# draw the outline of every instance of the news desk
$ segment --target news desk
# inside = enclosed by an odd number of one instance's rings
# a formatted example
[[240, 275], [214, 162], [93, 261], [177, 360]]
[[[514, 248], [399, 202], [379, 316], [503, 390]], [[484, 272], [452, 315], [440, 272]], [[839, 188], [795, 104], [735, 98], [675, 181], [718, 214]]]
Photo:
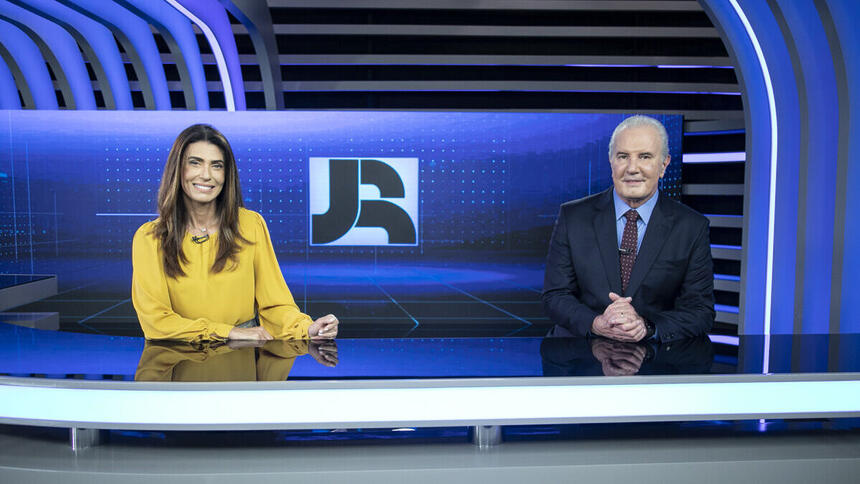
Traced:
[[346, 339], [320, 345], [306, 342], [274, 341], [261, 346], [234, 347], [222, 343], [195, 345], [172, 342], [148, 342], [140, 338], [46, 331], [0, 323], [0, 424], [69, 428], [72, 447], [76, 450], [97, 444], [101, 430], [116, 429], [148, 431], [232, 431], [302, 429], [398, 429], [469, 427], [474, 444], [484, 448], [502, 443], [506, 426], [620, 422], [659, 422], [718, 420], [841, 418], [860, 416], [860, 335], [829, 336], [711, 337], [664, 344], [626, 345], [599, 339], [554, 337], [456, 338], [376, 338]]

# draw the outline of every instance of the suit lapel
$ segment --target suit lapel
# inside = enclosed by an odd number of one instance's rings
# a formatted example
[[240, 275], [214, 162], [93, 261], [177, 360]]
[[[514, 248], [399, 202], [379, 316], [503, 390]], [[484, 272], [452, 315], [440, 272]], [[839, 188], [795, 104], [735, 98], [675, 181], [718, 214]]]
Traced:
[[611, 187], [602, 198], [596, 209], [593, 225], [604, 269], [607, 276], [607, 281], [611, 291], [621, 295], [621, 283], [616, 222]]
[[628, 285], [626, 295], [634, 295], [659, 254], [672, 226], [672, 216], [668, 208], [668, 204], [662, 195], [658, 200], [650, 219], [639, 251], [636, 258]]

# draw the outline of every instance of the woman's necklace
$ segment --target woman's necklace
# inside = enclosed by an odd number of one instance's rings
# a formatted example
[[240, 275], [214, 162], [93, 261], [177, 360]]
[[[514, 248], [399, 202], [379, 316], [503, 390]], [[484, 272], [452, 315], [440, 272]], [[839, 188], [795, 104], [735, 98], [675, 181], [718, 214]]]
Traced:
[[[193, 225], [190, 225], [192, 232], [192, 240], [194, 243], [201, 244], [207, 241], [210, 237], [206, 226], [199, 227], [199, 228]], [[203, 234], [198, 236], [193, 234], [194, 229], [202, 233]]]

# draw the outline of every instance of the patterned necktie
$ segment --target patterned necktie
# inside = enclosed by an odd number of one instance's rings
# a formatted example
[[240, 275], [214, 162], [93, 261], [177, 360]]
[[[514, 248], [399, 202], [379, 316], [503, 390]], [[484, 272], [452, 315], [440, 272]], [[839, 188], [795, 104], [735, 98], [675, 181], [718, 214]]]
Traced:
[[636, 210], [630, 209], [624, 215], [627, 220], [624, 228], [619, 255], [620, 268], [622, 284], [622, 292], [625, 293], [628, 285], [637, 253], [637, 249], [638, 231], [637, 222], [639, 215]]

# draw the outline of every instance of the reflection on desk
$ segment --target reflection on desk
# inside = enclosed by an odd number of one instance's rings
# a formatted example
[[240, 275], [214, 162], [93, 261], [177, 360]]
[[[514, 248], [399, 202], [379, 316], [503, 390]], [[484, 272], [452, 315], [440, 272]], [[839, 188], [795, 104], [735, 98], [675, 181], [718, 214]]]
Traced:
[[541, 343], [541, 356], [544, 376], [605, 376], [652, 375], [705, 374], [711, 372], [714, 356], [714, 348], [709, 338], [705, 336], [680, 340], [665, 344], [644, 342], [636, 343], [626, 343], [598, 337], [585, 338], [568, 336], [566, 331], [552, 331]]
[[193, 382], [244, 381], [283, 381], [287, 379], [297, 357], [310, 353], [321, 364], [332, 367], [337, 365], [337, 345], [333, 340], [319, 343], [302, 340], [274, 340], [266, 342], [219, 342], [198, 344], [170, 341], [146, 341], [135, 375], [135, 381], [180, 381]]
[[[527, 378], [554, 375], [603, 377], [603, 366], [596, 361], [592, 347], [582, 339], [550, 342], [547, 338], [506, 337], [502, 338], [397, 338], [339, 339], [335, 355], [321, 347], [293, 348], [296, 356], [288, 372], [290, 381], [364, 380], [504, 378]], [[775, 335], [768, 338], [758, 335], [741, 335], [733, 345], [721, 339], [648, 347], [636, 374], [705, 373], [722, 375], [761, 374], [766, 353], [769, 373], [860, 373], [860, 334], [835, 335]], [[167, 356], [141, 358], [148, 342], [141, 338], [38, 330], [0, 323], [0, 376], [76, 380], [133, 380], [142, 360], [152, 359], [160, 365], [153, 373], [165, 373], [160, 379], [172, 379], [186, 370], [174, 367], [185, 359], [210, 358], [228, 350], [210, 346], [208, 352], [193, 358], [179, 356], [192, 354], [190, 349], [178, 350], [175, 343], [170, 346], [176, 365], [168, 362]], [[258, 354], [267, 347], [256, 350], [243, 373], [256, 381]], [[613, 351], [614, 347], [602, 347], [596, 352], [600, 355]], [[284, 350], [273, 350], [273, 355], [285, 355]], [[615, 357], [616, 367], [624, 368]]]

